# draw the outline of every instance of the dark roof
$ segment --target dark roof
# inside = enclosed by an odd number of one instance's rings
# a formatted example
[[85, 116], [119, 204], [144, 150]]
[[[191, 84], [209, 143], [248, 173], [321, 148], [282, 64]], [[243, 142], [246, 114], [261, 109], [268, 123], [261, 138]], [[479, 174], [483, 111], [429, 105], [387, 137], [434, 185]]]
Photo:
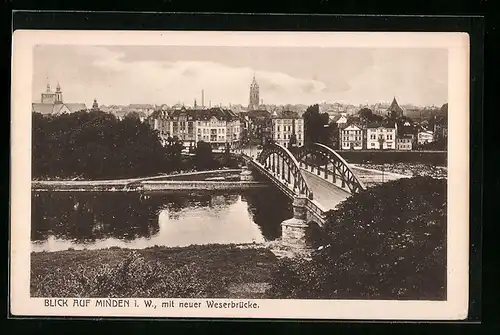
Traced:
[[384, 120], [382, 121], [376, 122], [372, 122], [367, 125], [367, 128], [378, 128], [382, 127], [385, 128], [395, 128], [395, 122], [390, 120]]
[[398, 127], [398, 133], [403, 136], [405, 135], [409, 135], [414, 133], [414, 127], [410, 126], [401, 126], [403, 127]]
[[340, 115], [335, 115], [332, 119], [331, 118], [332, 122], [336, 122], [342, 117]]
[[271, 117], [271, 113], [266, 110], [253, 110], [249, 111], [245, 114], [250, 118], [267, 118]]
[[395, 97], [394, 98], [391, 104], [387, 110], [388, 111], [400, 113], [404, 112], [403, 111], [402, 109], [398, 104]]
[[295, 111], [286, 110], [276, 111], [276, 116], [273, 115], [272, 117], [274, 118], [289, 119], [299, 119], [301, 118], [299, 114]]
[[176, 118], [184, 116], [190, 121], [208, 121], [214, 117], [218, 120], [223, 121], [231, 121], [239, 119], [238, 115], [231, 110], [217, 107], [218, 108], [202, 109], [187, 109], [185, 108], [177, 109], [164, 113], [161, 117]]

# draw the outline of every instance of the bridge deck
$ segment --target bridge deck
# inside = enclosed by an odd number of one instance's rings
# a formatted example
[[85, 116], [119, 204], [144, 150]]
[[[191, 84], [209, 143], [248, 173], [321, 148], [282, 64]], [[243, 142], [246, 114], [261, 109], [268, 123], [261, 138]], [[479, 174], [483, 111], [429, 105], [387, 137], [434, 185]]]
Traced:
[[318, 201], [325, 210], [327, 211], [336, 207], [339, 203], [343, 201], [350, 196], [350, 193], [338, 187], [309, 171], [302, 169], [303, 174], [306, 179], [307, 183], [309, 184], [314, 195], [314, 200]]

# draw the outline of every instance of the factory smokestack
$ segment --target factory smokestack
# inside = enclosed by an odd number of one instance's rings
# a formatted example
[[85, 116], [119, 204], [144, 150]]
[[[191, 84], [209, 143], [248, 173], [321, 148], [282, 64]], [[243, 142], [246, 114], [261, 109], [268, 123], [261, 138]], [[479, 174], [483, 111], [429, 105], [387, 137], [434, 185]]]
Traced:
[[202, 90], [202, 108], [204, 108], [205, 107], [204, 102], [204, 90]]

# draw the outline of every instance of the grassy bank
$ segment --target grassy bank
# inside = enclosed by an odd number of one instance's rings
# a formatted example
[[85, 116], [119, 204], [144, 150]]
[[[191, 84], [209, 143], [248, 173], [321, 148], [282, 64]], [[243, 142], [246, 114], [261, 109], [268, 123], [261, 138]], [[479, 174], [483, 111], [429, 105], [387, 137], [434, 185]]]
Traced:
[[266, 298], [266, 290], [277, 260], [273, 253], [267, 249], [256, 246], [252, 248], [242, 248], [235, 245], [207, 245], [179, 248], [156, 247], [138, 250], [114, 248], [98, 250], [71, 250], [55, 252], [31, 253], [31, 297], [96, 297], [205, 298]]

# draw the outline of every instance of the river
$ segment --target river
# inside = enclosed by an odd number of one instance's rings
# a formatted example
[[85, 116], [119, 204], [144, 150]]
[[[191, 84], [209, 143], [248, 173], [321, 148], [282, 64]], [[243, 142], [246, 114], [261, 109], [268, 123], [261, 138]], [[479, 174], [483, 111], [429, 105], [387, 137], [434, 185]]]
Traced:
[[291, 201], [275, 188], [264, 188], [243, 191], [199, 192], [140, 193], [130, 192], [32, 192], [32, 225], [31, 229], [32, 251], [54, 251], [72, 249], [96, 249], [113, 247], [136, 248], [144, 248], [154, 246], [180, 247], [195, 244], [219, 244], [262, 242], [277, 239], [281, 234], [280, 222], [293, 216]]

